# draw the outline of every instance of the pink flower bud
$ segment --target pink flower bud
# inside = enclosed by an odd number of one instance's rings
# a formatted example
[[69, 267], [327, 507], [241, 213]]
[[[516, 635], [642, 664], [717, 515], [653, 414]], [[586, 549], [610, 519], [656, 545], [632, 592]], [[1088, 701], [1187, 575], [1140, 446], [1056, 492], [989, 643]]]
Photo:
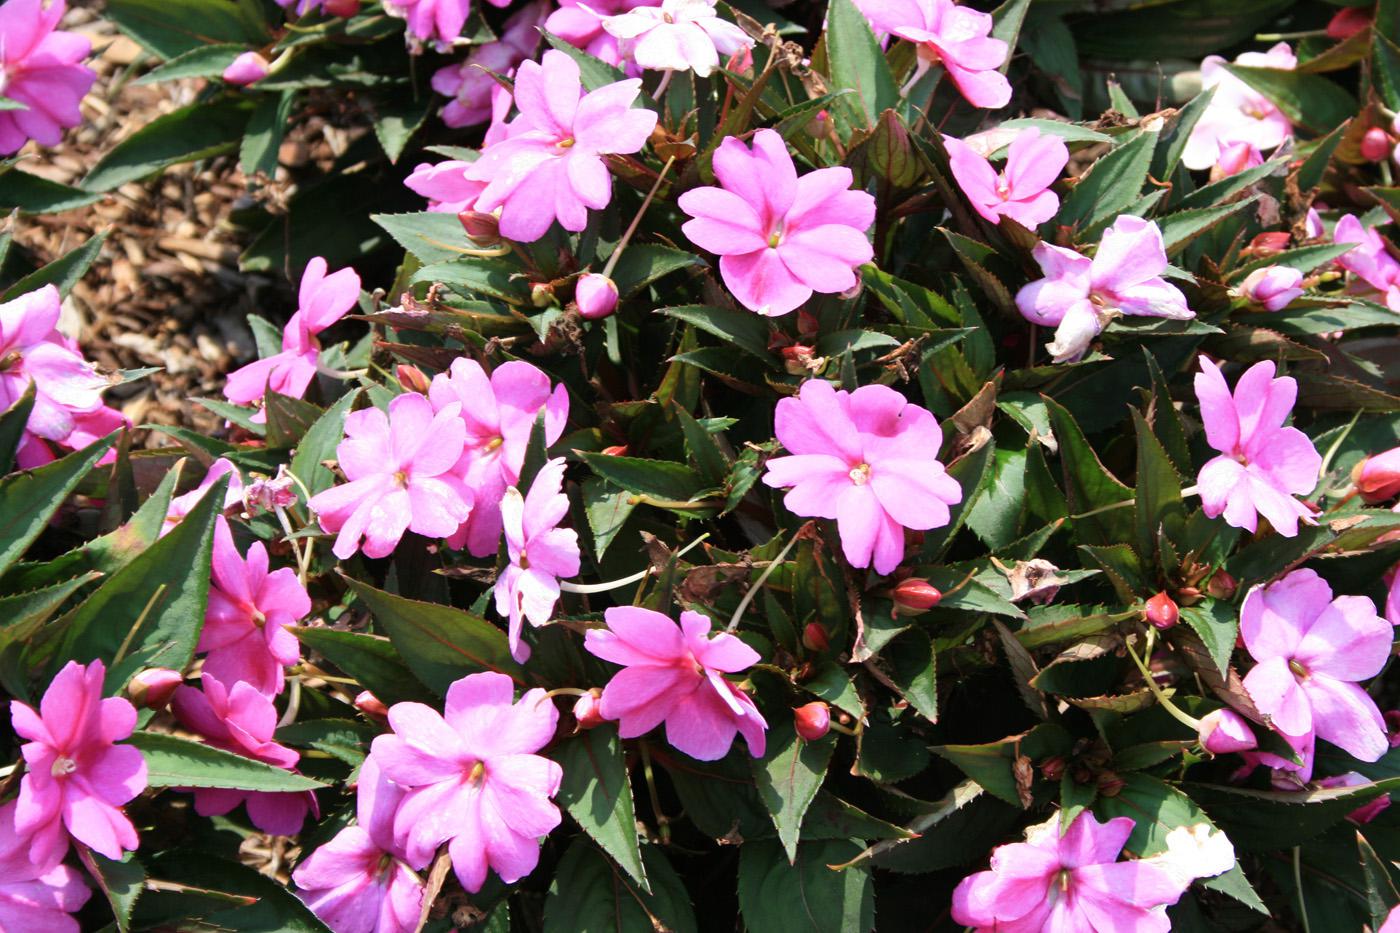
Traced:
[[325, 14], [336, 17], [349, 18], [358, 13], [361, 5], [360, 0], [326, 0], [324, 7]]
[[162, 668], [153, 668], [140, 671], [132, 677], [127, 686], [127, 694], [136, 706], [157, 710], [165, 709], [178, 686], [183, 682], [183, 677], [178, 671]]
[[601, 712], [600, 699], [600, 691], [593, 689], [578, 698], [573, 708], [573, 714], [580, 730], [592, 729], [602, 724], [605, 720]]
[[943, 594], [926, 580], [919, 578], [909, 578], [899, 583], [892, 592], [893, 599], [898, 609], [908, 613], [920, 613], [935, 607], [940, 603]]
[[363, 691], [355, 697], [354, 704], [357, 709], [367, 717], [380, 722], [387, 722], [388, 710], [384, 703], [369, 691]]
[[1304, 289], [1298, 287], [1303, 279], [1303, 273], [1299, 270], [1281, 266], [1270, 266], [1252, 271], [1239, 286], [1240, 295], [1251, 303], [1262, 306], [1266, 311], [1275, 312], [1281, 310], [1302, 294]]
[[1364, 458], [1353, 470], [1353, 481], [1362, 498], [1369, 504], [1376, 504], [1387, 500], [1400, 494], [1400, 446], [1385, 452]]
[[231, 84], [242, 86], [250, 85], [262, 79], [268, 74], [269, 64], [263, 56], [255, 52], [249, 51], [239, 55], [230, 66], [226, 68], [222, 75], [223, 80]]
[[1179, 609], [1177, 603], [1164, 591], [1155, 595], [1148, 600], [1145, 607], [1145, 619], [1160, 630], [1166, 630], [1175, 626], [1179, 620]]
[[[1383, 794], [1347, 814], [1347, 818], [1358, 824], [1369, 823], [1390, 806], [1390, 798], [1388, 794]], [[1324, 788], [1359, 787], [1373, 784], [1371, 780], [1356, 772], [1348, 772], [1343, 774], [1323, 778], [1316, 781], [1317, 786]]]
[[816, 652], [825, 652], [829, 646], [829, 640], [825, 629], [819, 622], [812, 622], [807, 624], [803, 631], [802, 638], [802, 643], [808, 650]]
[[819, 701], [815, 701], [794, 709], [795, 726], [797, 734], [806, 741], [814, 741], [823, 738], [828, 732], [830, 728], [830, 710], [827, 703]]
[[1331, 19], [1326, 28], [1326, 33], [1329, 38], [1339, 41], [1347, 39], [1369, 26], [1372, 20], [1372, 11], [1366, 8], [1354, 7], [1345, 7], [1337, 12]]
[[459, 212], [458, 218], [470, 240], [475, 244], [482, 247], [488, 247], [493, 246], [500, 242], [499, 219], [496, 215], [472, 210]]
[[1229, 708], [1220, 708], [1209, 713], [1200, 720], [1198, 738], [1205, 750], [1216, 755], [1245, 751], [1257, 747], [1257, 740], [1247, 720], [1239, 714]]
[[627, 445], [612, 445], [602, 449], [600, 453], [609, 456], [629, 456], [629, 449]]
[[396, 368], [396, 377], [405, 391], [416, 392], [426, 395], [429, 391], [431, 384], [426, 375], [416, 366], [409, 364], [399, 364]]
[[1286, 231], [1266, 231], [1255, 236], [1245, 251], [1252, 255], [1265, 256], [1280, 252], [1288, 248], [1292, 235]]
[[1380, 162], [1388, 157], [1392, 147], [1390, 139], [1384, 129], [1374, 126], [1366, 130], [1360, 142], [1360, 152], [1363, 158], [1371, 162]]
[[1226, 571], [1219, 569], [1208, 580], [1206, 586], [1206, 593], [1214, 599], [1231, 599], [1238, 589], [1238, 581]]
[[611, 278], [597, 273], [586, 273], [577, 280], [575, 287], [575, 298], [581, 317], [590, 320], [599, 320], [610, 316], [616, 308], [619, 296], [617, 286]]

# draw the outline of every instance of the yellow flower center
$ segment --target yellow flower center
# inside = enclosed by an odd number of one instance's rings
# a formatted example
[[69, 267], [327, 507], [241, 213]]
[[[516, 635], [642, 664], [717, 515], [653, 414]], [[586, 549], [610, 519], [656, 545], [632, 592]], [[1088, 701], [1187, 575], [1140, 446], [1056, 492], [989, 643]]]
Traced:
[[56, 778], [61, 778], [74, 773], [77, 769], [76, 763], [73, 759], [66, 757], [58, 757], [51, 767], [51, 775]]
[[866, 463], [862, 463], [849, 471], [849, 477], [853, 483], [858, 486], [863, 486], [869, 482], [871, 470], [870, 466]]

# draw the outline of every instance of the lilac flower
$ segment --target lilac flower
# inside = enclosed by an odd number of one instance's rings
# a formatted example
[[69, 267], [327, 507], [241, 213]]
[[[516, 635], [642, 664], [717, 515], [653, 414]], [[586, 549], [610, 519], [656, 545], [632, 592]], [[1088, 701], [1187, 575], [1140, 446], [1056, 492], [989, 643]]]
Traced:
[[791, 455], [769, 459], [763, 481], [771, 487], [789, 489], [783, 504], [796, 515], [836, 520], [844, 554], [853, 567], [873, 566], [877, 573], [889, 574], [904, 557], [904, 529], [927, 530], [948, 524], [951, 506], [962, 500], [962, 490], [936, 459], [943, 437], [935, 416], [885, 385], [864, 386], [852, 392], [838, 391], [822, 379], [805, 381], [798, 397], [779, 400], [775, 416], [776, 436]]
[[1373, 699], [1356, 683], [1378, 674], [1389, 656], [1394, 628], [1376, 614], [1374, 603], [1362, 596], [1333, 596], [1330, 586], [1311, 569], [1293, 571], [1277, 582], [1252, 588], [1241, 606], [1240, 629], [1246, 648], [1257, 663], [1242, 682], [1257, 708], [1305, 760], [1299, 778], [1306, 782], [1311, 775], [1314, 740], [1318, 736], [1363, 761], [1377, 761], [1389, 748], [1383, 718]]
[[585, 648], [593, 655], [624, 667], [604, 688], [599, 707], [604, 719], [617, 720], [622, 738], [639, 737], [665, 722], [667, 742], [697, 760], [717, 760], [727, 754], [737, 734], [743, 736], [751, 755], [761, 758], [765, 750], [767, 724], [749, 697], [722, 675], [739, 673], [759, 662], [759, 654], [736, 637], [725, 632], [711, 634], [711, 620], [696, 612], [682, 611], [679, 626], [665, 614], [637, 607], [615, 607], [605, 610], [606, 629], [592, 629], [585, 634]]
[[568, 512], [569, 500], [561, 491], [566, 462], [560, 457], [549, 461], [540, 469], [524, 498], [514, 485], [506, 489], [501, 505], [509, 563], [502, 571], [494, 589], [496, 612], [509, 620], [509, 642], [512, 656], [521, 663], [529, 657], [530, 649], [520, 641], [524, 617], [536, 626], [547, 624], [560, 595], [559, 579], [576, 576], [581, 568], [577, 532], [557, 527]]
[[998, 70], [1007, 59], [1009, 49], [1007, 43], [989, 35], [993, 26], [992, 15], [946, 0], [861, 0], [859, 6], [876, 29], [908, 40], [918, 48], [916, 69], [907, 86], [912, 86], [932, 66], [941, 65], [962, 94], [973, 106], [993, 109], [1003, 107], [1011, 100], [1010, 82]]
[[658, 70], [692, 71], [699, 77], [707, 77], [719, 65], [721, 53], [726, 57], [755, 43], [739, 26], [719, 18], [713, 0], [663, 0], [659, 6], [637, 6], [629, 11], [605, 17], [602, 21], [603, 30], [618, 39], [620, 55], [645, 69]]
[[78, 872], [64, 864], [38, 865], [30, 860], [30, 839], [15, 830], [16, 800], [0, 806], [0, 930], [30, 933], [79, 933], [80, 925], [71, 915], [86, 903], [91, 893]]
[[1246, 300], [1271, 312], [1282, 310], [1303, 294], [1303, 289], [1299, 287], [1303, 279], [1303, 273], [1299, 270], [1281, 266], [1268, 266], [1251, 272], [1239, 286], [1239, 294]]
[[1259, 515], [1263, 515], [1281, 536], [1296, 536], [1299, 522], [1314, 523], [1308, 508], [1292, 497], [1310, 492], [1317, 482], [1322, 460], [1308, 437], [1297, 429], [1283, 426], [1296, 401], [1297, 383], [1291, 377], [1274, 378], [1275, 366], [1270, 360], [1254, 364], [1239, 380], [1232, 396], [1219, 367], [1202, 357], [1200, 373], [1195, 376], [1195, 387], [1208, 444], [1220, 453], [1202, 467], [1197, 480], [1204, 513], [1212, 518], [1222, 514], [1229, 525], [1255, 532]]
[[1057, 180], [1068, 161], [1069, 153], [1063, 140], [1053, 135], [1042, 135], [1038, 129], [1030, 128], [1019, 133], [1010, 144], [1003, 173], [998, 174], [987, 159], [963, 141], [946, 136], [944, 142], [954, 179], [975, 210], [986, 220], [996, 225], [1003, 215], [1031, 229], [1053, 217], [1059, 208], [1059, 197], [1048, 188]]
[[59, 144], [63, 129], [79, 125], [83, 121], [79, 104], [95, 82], [95, 73], [80, 62], [91, 52], [91, 40], [79, 34], [55, 29], [66, 11], [66, 0], [9, 0], [0, 6], [0, 94], [23, 105], [25, 109], [0, 111], [0, 157], [17, 153], [30, 138], [45, 147]]
[[[506, 23], [500, 39], [476, 46], [461, 63], [445, 66], [434, 73], [430, 84], [435, 92], [451, 99], [440, 111], [444, 122], [448, 127], [463, 128], [490, 122], [494, 124], [499, 101], [504, 100], [508, 111], [510, 94], [489, 72], [510, 75], [521, 62], [534, 56], [540, 41], [539, 27], [543, 24], [548, 5], [542, 0], [538, 0], [515, 12]], [[484, 145], [496, 141], [488, 135]]]
[[[1192, 131], [1182, 155], [1183, 164], [1196, 171], [1219, 165], [1225, 175], [1244, 167], [1241, 153], [1257, 160], [1262, 151], [1274, 149], [1293, 134], [1291, 122], [1269, 99], [1229, 72], [1222, 57], [1211, 55], [1201, 63], [1202, 88], [1215, 90], [1210, 102]], [[1287, 43], [1280, 42], [1265, 53], [1243, 53], [1234, 62], [1239, 65], [1292, 71], [1296, 66], [1296, 58]]]
[[839, 293], [856, 285], [855, 268], [871, 259], [873, 252], [865, 233], [875, 220], [875, 199], [864, 191], [851, 190], [852, 174], [845, 166], [820, 169], [799, 178], [781, 134], [767, 128], [754, 133], [752, 151], [736, 137], [727, 137], [714, 154], [714, 170], [721, 187], [699, 187], [683, 193], [677, 203], [692, 218], [681, 227], [688, 238], [698, 246], [720, 256], [720, 271], [725, 284], [744, 307], [768, 316], [785, 315], [807, 301], [814, 292]]
[[1120, 314], [1185, 319], [1194, 317], [1181, 291], [1161, 278], [1169, 265], [1160, 231], [1154, 222], [1123, 214], [1105, 231], [1092, 261], [1072, 250], [1042, 242], [1031, 253], [1046, 277], [1023, 286], [1016, 296], [1017, 307], [1026, 319], [1038, 325], [1056, 327], [1055, 338], [1047, 347], [1055, 362], [1075, 361], [1084, 355], [1089, 345], [1109, 321]]
[[562, 822], [560, 812], [550, 799], [558, 793], [563, 773], [558, 764], [535, 753], [552, 739], [559, 719], [557, 709], [540, 688], [529, 690], [514, 704], [512, 680], [506, 675], [488, 672], [469, 675], [450, 685], [444, 715], [420, 703], [398, 703], [388, 710], [393, 733], [376, 737], [370, 750], [383, 775], [406, 791], [393, 820], [393, 840], [402, 847], [410, 864], [425, 865], [444, 841], [459, 879], [468, 892], [480, 891], [490, 867], [508, 885], [531, 873], [539, 861], [539, 840]]
[[515, 78], [515, 102], [521, 114], [511, 123], [511, 136], [486, 147], [467, 174], [470, 179], [488, 182], [476, 203], [476, 210], [488, 212], [501, 208], [500, 230], [504, 237], [521, 242], [538, 241], [556, 219], [568, 231], [584, 230], [588, 210], [605, 208], [611, 199], [611, 180], [603, 155], [633, 153], [644, 147], [658, 116], [649, 110], [630, 108], [640, 89], [639, 78], [616, 82], [583, 94], [578, 65], [568, 55], [553, 49], [545, 52], [541, 63], [523, 62]]

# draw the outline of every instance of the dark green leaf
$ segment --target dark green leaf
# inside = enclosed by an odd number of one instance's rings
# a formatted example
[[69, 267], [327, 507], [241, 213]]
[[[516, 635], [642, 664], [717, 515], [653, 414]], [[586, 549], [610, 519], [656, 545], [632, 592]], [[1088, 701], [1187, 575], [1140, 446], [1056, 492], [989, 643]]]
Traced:
[[685, 886], [658, 847], [648, 846], [641, 851], [647, 877], [651, 880], [651, 893], [645, 892], [614, 867], [590, 841], [580, 837], [568, 849], [558, 864], [545, 901], [543, 933], [618, 933], [622, 931], [668, 930], [677, 933], [696, 933], [696, 921]]
[[606, 724], [583, 732], [555, 747], [551, 754], [564, 770], [558, 798], [560, 802], [585, 832], [609, 854], [647, 894], [651, 892], [642, 857], [634, 812], [633, 798], [622, 745], [614, 725]]
[[614, 268], [612, 277], [616, 285], [621, 299], [626, 299], [662, 277], [686, 268], [703, 268], [706, 264], [699, 256], [670, 247], [658, 244], [634, 244], [627, 247]]
[[240, 55], [248, 50], [245, 45], [237, 43], [216, 43], [193, 48], [174, 57], [143, 75], [133, 83], [138, 86], [185, 78], [218, 78]]
[[291, 629], [301, 642], [321, 654], [387, 705], [408, 701], [427, 702], [432, 694], [422, 686], [400, 657], [388, 639], [371, 635], [318, 627], [300, 626]]
[[20, 442], [23, 438], [35, 401], [35, 384], [31, 379], [20, 398], [11, 406], [0, 414], [0, 477], [7, 475], [13, 467]]
[[261, 4], [254, 0], [109, 0], [104, 12], [129, 36], [158, 57], [167, 61], [212, 43], [233, 43], [245, 48], [263, 46], [268, 36]]
[[831, 75], [831, 90], [852, 89], [855, 93], [842, 98], [840, 110], [846, 112], [852, 125], [869, 127], [874, 125], [879, 114], [899, 104], [900, 94], [881, 47], [873, 33], [869, 21], [850, 0], [832, 0], [828, 7], [825, 40]]
[[1339, 85], [1324, 76], [1280, 69], [1251, 67], [1230, 63], [1223, 63], [1224, 68], [1275, 104], [1293, 122], [1320, 133], [1328, 133], [1358, 113], [1357, 100]]
[[515, 276], [522, 271], [518, 264], [507, 259], [472, 257], [460, 257], [452, 260], [436, 262], [417, 271], [412, 278], [413, 282], [441, 283], [466, 296], [482, 296], [520, 303], [529, 300], [528, 287]]
[[321, 415], [302, 436], [291, 459], [290, 469], [314, 496], [334, 485], [334, 475], [331, 470], [321, 464], [325, 461], [335, 459], [337, 447], [344, 437], [344, 420], [362, 393], [358, 388], [347, 393]]
[[240, 145], [240, 167], [244, 174], [250, 176], [261, 174], [272, 176], [277, 169], [279, 152], [296, 98], [296, 92], [290, 90], [268, 95], [260, 99], [250, 118]]
[[195, 103], [159, 117], [124, 140], [106, 154], [83, 180], [82, 187], [90, 191], [108, 191], [176, 164], [194, 161], [233, 150], [238, 146], [249, 123], [250, 105], [243, 100], [228, 98], [209, 103]]
[[1362, 786], [1326, 788], [1293, 792], [1252, 790], [1218, 785], [1189, 785], [1192, 796], [1213, 815], [1238, 848], [1249, 851], [1267, 851], [1299, 845], [1341, 821], [1347, 814], [1380, 795], [1400, 789], [1400, 778], [1391, 778]]
[[731, 344], [736, 348], [754, 356], [773, 367], [773, 358], [768, 349], [770, 328], [763, 317], [750, 312], [712, 306], [691, 305], [661, 308], [657, 312], [688, 323]]
[[847, 863], [862, 851], [860, 845], [844, 840], [813, 841], [799, 845], [796, 858], [791, 864], [777, 840], [749, 842], [740, 847], [738, 889], [741, 910], [748, 930], [790, 933], [866, 933], [874, 928], [875, 910], [873, 882], [867, 866], [857, 866], [835, 873], [828, 865]]
[[634, 493], [657, 497], [662, 500], [689, 502], [698, 493], [706, 488], [705, 480], [696, 470], [678, 463], [640, 458], [615, 456], [579, 451], [594, 473], [615, 485]]
[[123, 933], [130, 929], [132, 911], [143, 890], [146, 880], [145, 869], [134, 853], [128, 852], [122, 861], [112, 860], [80, 844], [76, 847], [79, 857], [108, 901], [113, 913], [117, 929]]
[[1143, 130], [1093, 164], [1092, 168], [1081, 178], [1064, 202], [1056, 219], [1057, 224], [1091, 227], [1122, 212], [1139, 197], [1146, 180], [1158, 134]]
[[114, 434], [45, 466], [0, 478], [0, 515], [5, 519], [0, 524], [0, 574], [7, 569], [24, 554], [25, 549], [45, 528], [50, 518], [72, 491], [111, 447], [116, 438]]
[[373, 214], [370, 218], [386, 231], [401, 246], [424, 264], [447, 262], [461, 257], [461, 250], [468, 246], [463, 227], [455, 215], [442, 212], [423, 212], [404, 214]]
[[101, 195], [65, 185], [36, 175], [12, 168], [0, 174], [0, 208], [15, 209], [31, 214], [41, 214], [56, 213], [85, 206], [99, 199]]
[[786, 716], [769, 727], [765, 756], [751, 761], [758, 794], [771, 815], [782, 845], [790, 860], [796, 859], [800, 829], [805, 815], [824, 779], [836, 745], [836, 733], [831, 733], [817, 741], [806, 741], [796, 734], [792, 716]]
[[129, 743], [140, 750], [147, 763], [149, 786], [157, 787], [224, 788], [268, 792], [297, 792], [317, 789], [326, 785], [311, 778], [249, 758], [163, 733], [136, 731]]
[[78, 247], [20, 280], [6, 290], [0, 301], [8, 301], [51, 284], [57, 288], [61, 296], [66, 297], [73, 287], [87, 272], [97, 258], [108, 235], [108, 230], [103, 230]]

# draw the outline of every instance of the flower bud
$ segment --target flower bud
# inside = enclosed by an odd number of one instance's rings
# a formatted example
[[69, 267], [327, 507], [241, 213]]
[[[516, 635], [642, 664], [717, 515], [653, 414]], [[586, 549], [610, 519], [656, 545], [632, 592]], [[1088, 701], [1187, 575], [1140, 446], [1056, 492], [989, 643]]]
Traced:
[[1040, 764], [1041, 773], [1044, 779], [1048, 781], [1059, 781], [1065, 772], [1066, 766], [1066, 761], [1064, 757], [1059, 755], [1048, 758]]
[[828, 732], [830, 728], [830, 708], [825, 702], [815, 701], [794, 709], [795, 726], [797, 734], [806, 741], [814, 741], [823, 738]]
[[430, 388], [431, 383], [427, 377], [418, 367], [411, 364], [399, 364], [396, 368], [396, 377], [405, 391], [418, 393], [426, 395]]
[[360, 0], [326, 0], [324, 7], [325, 14], [336, 17], [349, 18], [358, 13], [361, 5]]
[[536, 282], [531, 287], [531, 300], [534, 307], [543, 309], [557, 304], [553, 287], [550, 283]]
[[499, 243], [501, 239], [499, 231], [499, 218], [494, 214], [470, 210], [459, 212], [458, 218], [468, 238], [476, 245], [482, 247], [491, 247]]
[[369, 718], [382, 722], [387, 721], [388, 709], [375, 695], [368, 691], [363, 691], [355, 697], [354, 706], [363, 714]]
[[1243, 252], [1256, 256], [1265, 256], [1274, 254], [1287, 249], [1291, 240], [1291, 234], [1287, 231], [1266, 231], [1255, 236], [1249, 245]]
[[917, 614], [933, 608], [938, 605], [942, 598], [942, 593], [925, 579], [911, 577], [900, 582], [892, 591], [893, 600], [897, 608], [903, 612]]
[[1125, 781], [1115, 773], [1111, 771], [1104, 771], [1098, 775], [1096, 784], [1099, 795], [1103, 797], [1116, 797], [1121, 791], [1125, 785]]
[[806, 132], [816, 139], [825, 139], [832, 135], [833, 122], [829, 110], [821, 109], [809, 120], [806, 126]]
[[1205, 750], [1215, 755], [1228, 754], [1257, 748], [1257, 739], [1247, 720], [1239, 714], [1228, 708], [1220, 708], [1209, 713], [1200, 720], [1198, 739]]
[[602, 449], [600, 453], [607, 456], [626, 456], [630, 453], [627, 445], [612, 445]]
[[1213, 180], [1234, 175], [1263, 163], [1263, 157], [1259, 149], [1250, 143], [1239, 142], [1222, 149], [1211, 175]]
[[783, 359], [785, 371], [790, 375], [802, 376], [814, 371], [814, 365], [817, 360], [813, 347], [800, 344], [794, 344], [781, 348], [780, 353]]
[[1371, 162], [1379, 162], [1385, 160], [1390, 154], [1392, 146], [1389, 136], [1382, 128], [1374, 126], [1366, 130], [1360, 142], [1360, 152], [1363, 158]]
[[605, 720], [601, 712], [600, 693], [596, 688], [579, 697], [573, 708], [573, 714], [580, 730], [592, 729], [602, 724]]
[[829, 649], [829, 639], [825, 629], [819, 622], [812, 622], [807, 624], [803, 631], [802, 638], [802, 643], [808, 650], [816, 652], [823, 652]]
[[1147, 621], [1160, 630], [1166, 630], [1175, 626], [1179, 620], [1179, 609], [1176, 603], [1164, 590], [1147, 600], [1144, 614]]
[[575, 299], [580, 315], [587, 320], [599, 320], [610, 316], [616, 308], [619, 296], [617, 286], [611, 278], [597, 273], [586, 273], [579, 278], [575, 285]]
[[150, 668], [138, 672], [132, 677], [127, 686], [127, 693], [134, 705], [154, 710], [164, 709], [168, 704], [176, 689], [183, 681], [183, 676], [177, 671], [164, 668]]
[[1400, 446], [1384, 452], [1364, 458], [1353, 470], [1352, 479], [1363, 500], [1369, 504], [1376, 504], [1394, 497], [1400, 493]]
[[1352, 7], [1344, 7], [1333, 15], [1326, 28], [1326, 33], [1329, 38], [1338, 41], [1346, 40], [1369, 26], [1372, 20], [1372, 12], [1370, 8]]
[[261, 55], [255, 52], [249, 51], [241, 54], [225, 69], [222, 75], [223, 80], [230, 84], [241, 86], [251, 85], [267, 76], [269, 67], [268, 61]]
[[1206, 594], [1213, 598], [1227, 600], [1232, 598], [1237, 591], [1238, 583], [1236, 579], [1223, 569], [1218, 569], [1209, 579], [1206, 584]]
[[1238, 287], [1241, 297], [1253, 304], [1261, 306], [1267, 311], [1274, 312], [1281, 310], [1302, 294], [1304, 290], [1299, 287], [1304, 275], [1300, 270], [1279, 266], [1271, 266], [1251, 272]]

